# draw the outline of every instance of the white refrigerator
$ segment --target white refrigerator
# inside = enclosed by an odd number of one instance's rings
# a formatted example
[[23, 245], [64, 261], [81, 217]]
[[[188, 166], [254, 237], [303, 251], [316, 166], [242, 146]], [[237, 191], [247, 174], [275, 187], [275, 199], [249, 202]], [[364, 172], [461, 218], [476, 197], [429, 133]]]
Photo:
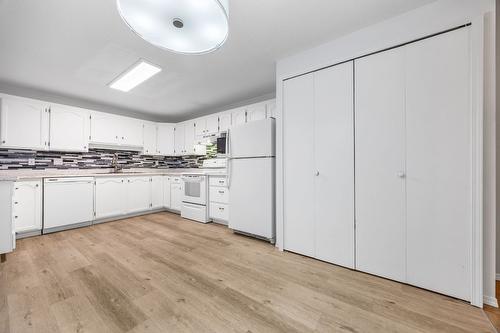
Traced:
[[228, 183], [230, 195], [229, 204], [229, 228], [236, 232], [275, 242], [275, 120], [271, 118], [247, 123], [232, 128], [229, 133], [228, 170]]

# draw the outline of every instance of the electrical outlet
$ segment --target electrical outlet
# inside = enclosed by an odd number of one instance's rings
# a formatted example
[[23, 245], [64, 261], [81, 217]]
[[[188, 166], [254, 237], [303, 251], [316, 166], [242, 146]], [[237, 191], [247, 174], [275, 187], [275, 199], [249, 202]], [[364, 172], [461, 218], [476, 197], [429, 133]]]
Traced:
[[28, 160], [28, 165], [31, 166], [35, 166], [35, 159], [31, 158], [29, 159]]

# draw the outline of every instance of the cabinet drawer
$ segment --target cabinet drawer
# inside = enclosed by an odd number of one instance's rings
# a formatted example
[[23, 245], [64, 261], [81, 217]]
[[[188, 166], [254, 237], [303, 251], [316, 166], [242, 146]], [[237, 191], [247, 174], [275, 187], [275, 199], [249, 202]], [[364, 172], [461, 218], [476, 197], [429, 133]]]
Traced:
[[172, 177], [170, 178], [171, 184], [180, 184], [182, 183], [182, 179], [179, 177]]
[[211, 186], [209, 195], [210, 194], [209, 198], [210, 202], [215, 202], [220, 203], [227, 204], [229, 200], [229, 192], [227, 188], [223, 187], [217, 187]]
[[210, 186], [214, 186], [227, 187], [227, 181], [226, 177], [209, 177], [209, 184]]
[[225, 204], [213, 203], [214, 202], [210, 203], [210, 218], [218, 220], [227, 221], [229, 220], [229, 209], [228, 205]]

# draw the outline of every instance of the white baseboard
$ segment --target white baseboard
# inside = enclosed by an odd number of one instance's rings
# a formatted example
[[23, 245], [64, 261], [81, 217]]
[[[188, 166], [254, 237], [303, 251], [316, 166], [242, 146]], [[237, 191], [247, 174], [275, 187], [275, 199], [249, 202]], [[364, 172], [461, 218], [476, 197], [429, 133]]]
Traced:
[[497, 273], [496, 276], [496, 280], [499, 281], [500, 281], [500, 273]]
[[483, 296], [483, 303], [490, 306], [497, 308], [499, 307], [498, 304], [496, 297], [486, 296], [487, 295]]

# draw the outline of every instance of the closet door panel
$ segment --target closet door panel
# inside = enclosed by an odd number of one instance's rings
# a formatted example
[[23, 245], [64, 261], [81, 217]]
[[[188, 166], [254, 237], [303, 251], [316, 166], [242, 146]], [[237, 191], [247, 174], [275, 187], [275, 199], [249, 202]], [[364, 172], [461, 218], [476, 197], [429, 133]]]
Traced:
[[408, 283], [466, 300], [470, 300], [470, 265], [469, 260], [472, 218], [471, 205], [472, 196], [471, 165], [472, 161], [470, 88], [469, 29], [460, 29], [407, 46], [407, 167]]
[[284, 249], [309, 256], [314, 256], [314, 227], [314, 155], [313, 151], [314, 141], [314, 130], [313, 75], [311, 74], [284, 81], [284, 163], [285, 167], [284, 178]]
[[399, 48], [363, 58], [355, 61], [355, 125], [356, 229], [356, 269], [400, 281], [405, 281], [406, 242], [405, 213], [405, 183], [403, 178], [404, 168], [404, 115], [405, 99], [404, 48]]
[[353, 62], [343, 64], [314, 73], [314, 129], [315, 165], [318, 173], [315, 179], [315, 187], [316, 191], [315, 200], [315, 246], [316, 258], [354, 269], [354, 140], [353, 87]]

